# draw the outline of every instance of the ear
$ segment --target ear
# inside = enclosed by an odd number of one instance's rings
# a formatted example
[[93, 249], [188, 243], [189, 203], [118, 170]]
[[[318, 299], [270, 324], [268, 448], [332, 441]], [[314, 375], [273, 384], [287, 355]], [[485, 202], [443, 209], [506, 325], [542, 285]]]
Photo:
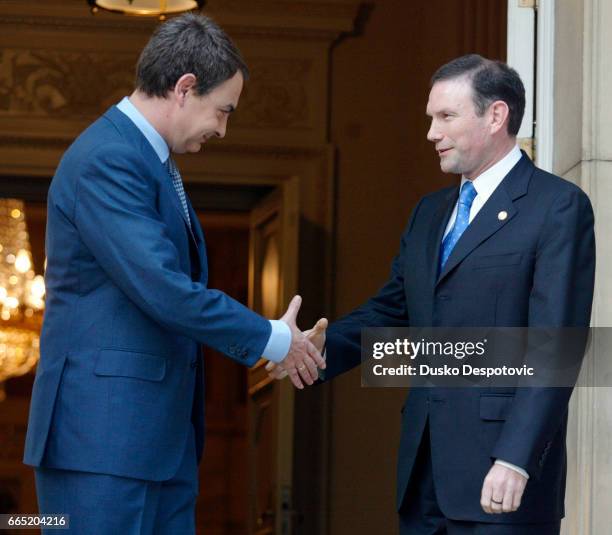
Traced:
[[190, 90], [195, 88], [196, 84], [196, 76], [191, 73], [186, 73], [179, 78], [176, 83], [172, 91], [180, 106], [184, 105], [186, 97]]
[[490, 125], [491, 133], [494, 134], [503, 128], [506, 128], [506, 124], [509, 118], [509, 108], [506, 102], [499, 100], [492, 103], [489, 108], [490, 120]]

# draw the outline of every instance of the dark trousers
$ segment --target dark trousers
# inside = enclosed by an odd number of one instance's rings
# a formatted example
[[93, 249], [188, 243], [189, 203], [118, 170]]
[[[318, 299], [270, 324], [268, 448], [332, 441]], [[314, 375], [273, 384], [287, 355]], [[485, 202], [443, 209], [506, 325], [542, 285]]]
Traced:
[[560, 521], [549, 524], [503, 524], [457, 521], [445, 517], [438, 505], [433, 478], [429, 432], [429, 426], [426, 425], [409, 485], [401, 508], [399, 512], [400, 535], [559, 535], [560, 529]]
[[176, 474], [169, 481], [153, 482], [101, 474], [46, 468], [41, 467], [35, 470], [39, 508], [40, 514], [69, 514], [70, 529], [59, 532], [43, 529], [43, 533], [55, 534], [94, 535], [195, 535], [195, 507], [198, 491], [198, 470], [193, 427], [187, 441], [182, 461]]

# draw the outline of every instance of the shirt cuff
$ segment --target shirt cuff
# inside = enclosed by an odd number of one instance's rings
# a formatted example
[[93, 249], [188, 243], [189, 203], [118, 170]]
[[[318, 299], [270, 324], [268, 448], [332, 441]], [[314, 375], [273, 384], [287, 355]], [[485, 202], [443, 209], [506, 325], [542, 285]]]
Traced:
[[269, 340], [263, 352], [263, 358], [278, 363], [285, 359], [289, 351], [291, 343], [291, 331], [288, 325], [283, 320], [269, 320], [272, 328]]
[[511, 469], [517, 472], [527, 479], [529, 479], [529, 474], [523, 469], [517, 466], [505, 461], [497, 459], [494, 464], [498, 464], [510, 469]]

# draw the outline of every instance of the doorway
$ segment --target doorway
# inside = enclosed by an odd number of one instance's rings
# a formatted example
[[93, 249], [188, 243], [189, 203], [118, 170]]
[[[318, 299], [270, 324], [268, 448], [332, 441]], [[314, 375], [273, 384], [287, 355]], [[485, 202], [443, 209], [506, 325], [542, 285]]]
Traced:
[[[200, 472], [200, 496], [198, 504], [198, 525], [203, 532], [215, 535], [261, 535], [292, 532], [293, 422], [293, 388], [289, 384], [269, 380], [262, 360], [250, 370], [205, 347], [206, 389], [206, 438], [205, 453]], [[209, 261], [209, 286], [222, 290], [268, 318], [279, 318], [297, 288], [298, 196], [298, 178], [290, 178], [274, 187], [268, 185], [231, 187], [187, 183], [186, 188], [200, 219], [205, 236]], [[219, 205], [236, 210], [219, 212]]]
[[[208, 348], [204, 348], [205, 370], [206, 430], [205, 454], [200, 469], [200, 493], [196, 509], [198, 532], [220, 535], [281, 533], [283, 522], [286, 530], [291, 519], [282, 513], [290, 503], [292, 468], [293, 392], [284, 385], [266, 380], [261, 365], [250, 370]], [[186, 189], [197, 213], [205, 235], [209, 267], [209, 286], [218, 289], [271, 318], [278, 318], [295, 291], [297, 271], [298, 180], [289, 178], [281, 182], [236, 185], [186, 182]], [[37, 508], [32, 470], [21, 463], [29, 403], [34, 376], [33, 372], [6, 382], [7, 400], [0, 404], [0, 433], [5, 439], [2, 445], [11, 444], [10, 452], [3, 446], [0, 458], [0, 494], [11, 511], [35, 512]], [[46, 193], [49, 183], [38, 178], [0, 179], [0, 196], [26, 199], [25, 209], [35, 269], [39, 274], [43, 272], [46, 213]]]

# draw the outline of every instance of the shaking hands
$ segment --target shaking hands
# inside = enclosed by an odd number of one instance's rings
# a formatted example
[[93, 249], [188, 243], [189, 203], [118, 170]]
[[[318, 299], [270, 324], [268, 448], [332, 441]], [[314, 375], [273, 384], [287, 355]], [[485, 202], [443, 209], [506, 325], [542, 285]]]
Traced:
[[289, 326], [292, 336], [289, 352], [283, 361], [277, 364], [270, 362], [265, 366], [269, 376], [275, 379], [282, 379], [288, 375], [295, 387], [300, 389], [304, 388], [303, 382], [311, 386], [318, 378], [318, 369], [325, 369], [325, 360], [321, 355], [325, 342], [325, 334], [328, 322], [325, 318], [320, 318], [312, 329], [302, 332], [298, 328], [296, 323], [297, 317], [302, 301], [300, 296], [295, 296], [290, 303], [286, 312], [280, 319]]

